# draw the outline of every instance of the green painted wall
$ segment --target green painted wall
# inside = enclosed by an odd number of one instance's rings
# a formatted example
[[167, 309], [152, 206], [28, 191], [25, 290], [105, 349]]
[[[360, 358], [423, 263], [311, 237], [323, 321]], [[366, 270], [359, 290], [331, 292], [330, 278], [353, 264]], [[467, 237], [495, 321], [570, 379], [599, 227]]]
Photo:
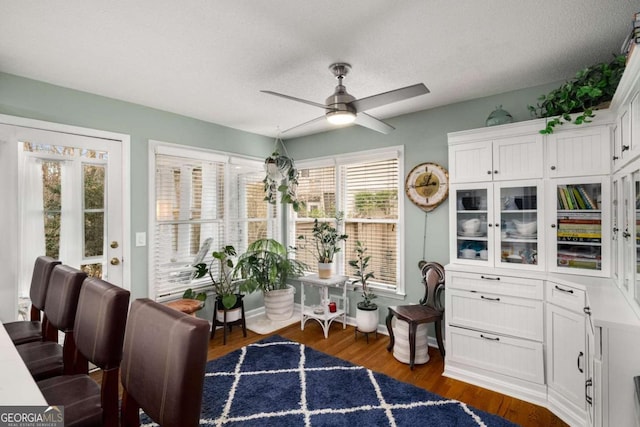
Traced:
[[[148, 140], [153, 139], [261, 157], [269, 155], [273, 147], [273, 139], [138, 105], [65, 88], [0, 72], [0, 113], [127, 134], [131, 136], [131, 232], [147, 231], [148, 205], [147, 193], [148, 181]], [[387, 136], [357, 126], [286, 141], [288, 153], [297, 160], [395, 145], [405, 145], [405, 174], [418, 163], [432, 161], [447, 166], [447, 132], [483, 127], [487, 117], [497, 105], [501, 105], [519, 121], [530, 119], [526, 105], [534, 102], [538, 96], [559, 85], [551, 84], [464, 102], [389, 119], [396, 130]], [[407, 302], [416, 302], [423, 296], [417, 264], [422, 258], [425, 214], [405, 198], [405, 274]], [[448, 218], [446, 204], [428, 215], [426, 258], [446, 264], [448, 260]], [[132, 271], [131, 285], [133, 298], [147, 296], [147, 247], [135, 247], [133, 233], [130, 238]], [[380, 298], [376, 301], [381, 305], [381, 321], [386, 313], [386, 306], [400, 303], [393, 299]], [[261, 296], [253, 295], [245, 300], [247, 309], [256, 308], [261, 302]], [[355, 315], [354, 303], [350, 315]], [[211, 317], [207, 310], [202, 316]]]
[[[488, 116], [499, 105], [512, 114], [515, 121], [523, 121], [531, 118], [527, 108], [527, 104], [535, 104], [537, 97], [548, 92], [560, 84], [554, 83], [440, 107], [385, 120], [397, 129], [386, 135], [357, 126], [284, 141], [289, 155], [298, 160], [390, 146], [403, 145], [405, 158], [404, 171], [405, 175], [417, 164], [429, 161], [438, 163], [448, 168], [447, 133], [483, 127]], [[417, 262], [423, 259], [425, 213], [413, 204], [404, 196], [404, 213], [405, 277], [406, 303], [417, 303], [424, 291]], [[448, 203], [446, 202], [427, 215], [426, 260], [440, 262], [445, 266], [449, 261]], [[387, 306], [402, 303], [395, 299], [378, 297], [375, 302], [380, 306], [380, 319], [383, 323]], [[359, 301], [361, 296], [353, 294], [351, 302]], [[351, 315], [355, 317], [355, 304], [351, 303]]]

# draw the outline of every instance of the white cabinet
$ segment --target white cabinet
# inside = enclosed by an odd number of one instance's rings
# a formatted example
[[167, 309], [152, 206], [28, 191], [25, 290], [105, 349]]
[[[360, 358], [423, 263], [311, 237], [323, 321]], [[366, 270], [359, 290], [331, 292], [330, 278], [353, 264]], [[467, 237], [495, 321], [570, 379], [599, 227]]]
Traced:
[[462, 138], [463, 143], [449, 145], [449, 170], [452, 183], [462, 183], [492, 181], [502, 181], [520, 179], [528, 179], [543, 178], [543, 150], [542, 135], [533, 133], [528, 135], [506, 136], [472, 142], [466, 142]]
[[540, 252], [544, 245], [544, 233], [538, 233], [538, 229], [543, 230], [544, 199], [543, 195], [542, 180], [522, 180], [506, 182], [466, 184], [455, 184], [450, 187], [450, 225], [451, 235], [455, 237], [455, 241], [450, 247], [450, 258], [461, 263], [520, 269], [540, 270], [544, 268], [544, 255]]
[[611, 238], [610, 215], [610, 195], [609, 178], [605, 176], [549, 180], [547, 196], [549, 210], [547, 242], [548, 264], [549, 271], [607, 277], [610, 273], [610, 256]]
[[[547, 285], [547, 319], [546, 323], [547, 333], [547, 380], [549, 401], [557, 414], [571, 425], [587, 425], [587, 411], [593, 403], [594, 378], [591, 374], [593, 369], [592, 349], [587, 342], [587, 332], [592, 330], [587, 325], [584, 291], [574, 287], [549, 281]], [[593, 337], [590, 342], [593, 346]]]
[[544, 361], [543, 350], [544, 332], [543, 281], [505, 275], [497, 275], [460, 271], [448, 266], [446, 270], [447, 291], [445, 297], [447, 357], [445, 363], [445, 375], [456, 377], [457, 372], [469, 372], [469, 368], [483, 372], [482, 376], [493, 375], [500, 382], [513, 384], [515, 390], [532, 389], [532, 394], [520, 397], [537, 401], [536, 392], [542, 393], [544, 388]]
[[610, 173], [611, 157], [610, 153], [611, 147], [611, 128], [605, 125], [600, 126], [578, 126], [570, 130], [558, 130], [546, 137], [547, 165], [548, 177], [553, 178], [598, 175], [606, 175]]

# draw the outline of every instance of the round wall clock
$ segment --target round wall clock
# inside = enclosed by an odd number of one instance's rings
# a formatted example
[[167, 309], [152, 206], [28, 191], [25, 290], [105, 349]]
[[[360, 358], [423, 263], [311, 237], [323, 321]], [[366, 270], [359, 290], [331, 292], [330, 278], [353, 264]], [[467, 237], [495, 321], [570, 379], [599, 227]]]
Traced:
[[406, 193], [410, 200], [419, 207], [427, 212], [433, 210], [447, 198], [449, 189], [449, 179], [447, 170], [441, 166], [435, 163], [427, 162], [418, 165], [412, 169], [406, 177], [405, 186]]

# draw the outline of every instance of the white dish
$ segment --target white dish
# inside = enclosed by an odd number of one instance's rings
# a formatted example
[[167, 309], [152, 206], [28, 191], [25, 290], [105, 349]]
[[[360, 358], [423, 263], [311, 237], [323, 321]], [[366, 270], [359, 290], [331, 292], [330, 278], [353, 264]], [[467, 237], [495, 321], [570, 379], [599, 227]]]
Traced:
[[517, 255], [510, 255], [506, 257], [506, 261], [512, 263], [522, 263], [523, 261], [521, 257]]
[[516, 233], [511, 233], [508, 235], [512, 238], [519, 239], [536, 239], [537, 237], [537, 233], [529, 234], [531, 235]]
[[314, 314], [322, 314], [324, 313], [324, 309], [321, 307], [317, 307], [313, 309]]
[[460, 236], [467, 237], [481, 237], [485, 235], [485, 232], [479, 231], [475, 232], [470, 232], [472, 233], [464, 232], [458, 232], [459, 237]]
[[466, 259], [476, 259], [476, 258], [475, 254], [474, 256], [465, 256], [464, 254], [459, 258]]

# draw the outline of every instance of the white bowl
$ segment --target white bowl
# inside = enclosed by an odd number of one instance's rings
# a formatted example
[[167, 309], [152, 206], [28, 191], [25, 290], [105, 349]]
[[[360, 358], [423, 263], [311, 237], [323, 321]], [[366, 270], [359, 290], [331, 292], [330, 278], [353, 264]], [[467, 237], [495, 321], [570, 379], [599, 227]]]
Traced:
[[530, 222], [524, 222], [514, 219], [513, 222], [515, 226], [518, 233], [522, 235], [532, 235], [536, 233], [537, 231], [537, 222], [534, 221]]
[[478, 218], [474, 218], [464, 221], [462, 224], [462, 228], [464, 232], [469, 234], [478, 232], [480, 228], [480, 221]]

